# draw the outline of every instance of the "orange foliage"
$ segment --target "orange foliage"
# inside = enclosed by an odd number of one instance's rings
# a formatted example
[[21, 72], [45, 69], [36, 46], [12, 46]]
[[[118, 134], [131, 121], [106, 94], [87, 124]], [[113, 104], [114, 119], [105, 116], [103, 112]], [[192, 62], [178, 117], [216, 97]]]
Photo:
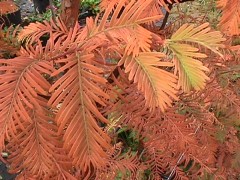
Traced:
[[231, 35], [239, 35], [240, 33], [240, 1], [238, 0], [218, 0], [218, 7], [223, 11], [220, 23], [219, 24], [222, 31], [227, 33]]
[[[236, 179], [240, 174], [239, 131], [240, 107], [239, 88], [235, 85], [240, 82], [238, 77], [232, 81], [238, 71], [236, 49], [227, 44], [221, 32], [212, 30], [207, 22], [201, 25], [183, 24], [166, 39], [161, 36], [165, 32], [153, 31], [154, 22], [161, 20], [164, 16], [157, 6], [166, 6], [176, 1], [150, 0], [103, 0], [101, 6], [105, 8], [94, 18], [87, 18], [85, 27], [76, 23], [70, 28], [60, 17], [55, 20], [33, 23], [21, 30], [17, 37], [19, 41], [24, 42], [19, 55], [12, 59], [0, 59], [0, 150], [9, 154], [6, 160], [10, 164], [9, 171], [18, 174], [17, 179], [81, 179], [112, 180], [117, 177], [124, 179], [195, 179], [200, 178], [213, 179]], [[222, 26], [223, 30], [236, 29], [226, 11], [231, 5], [222, 1], [218, 1], [223, 10]], [[41, 39], [47, 36], [48, 40], [44, 46]], [[128, 137], [123, 137], [124, 132]]]
[[1, 16], [6, 14], [14, 12], [19, 8], [17, 6], [14, 2], [10, 1], [1, 1], [0, 4], [0, 19], [1, 17]]

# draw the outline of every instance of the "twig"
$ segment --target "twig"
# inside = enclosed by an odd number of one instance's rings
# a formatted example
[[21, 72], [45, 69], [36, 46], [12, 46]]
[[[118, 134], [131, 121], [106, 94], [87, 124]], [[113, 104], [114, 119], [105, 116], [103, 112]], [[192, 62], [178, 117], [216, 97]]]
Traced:
[[145, 151], [145, 150], [144, 148], [139, 156], [139, 161], [141, 159]]
[[181, 161], [184, 156], [186, 151], [182, 153], [178, 160], [176, 164], [172, 170], [170, 174], [167, 179], [168, 180], [170, 180], [176, 169], [178, 165]]
[[168, 9], [164, 17], [162, 24], [160, 28], [160, 30], [163, 30], [165, 28], [169, 15], [169, 13], [172, 8], [172, 4], [169, 4], [169, 11]]

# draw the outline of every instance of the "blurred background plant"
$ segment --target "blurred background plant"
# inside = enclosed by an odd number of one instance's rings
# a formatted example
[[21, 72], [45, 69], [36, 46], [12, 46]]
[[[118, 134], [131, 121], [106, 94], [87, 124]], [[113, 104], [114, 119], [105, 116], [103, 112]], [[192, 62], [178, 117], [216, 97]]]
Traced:
[[201, 24], [204, 22], [209, 22], [212, 28], [217, 29], [218, 29], [217, 25], [219, 21], [221, 15], [221, 11], [216, 7], [216, 0], [199, 0], [195, 1], [189, 2], [184, 3], [176, 4], [175, 5], [171, 11], [169, 19], [169, 22], [178, 28], [181, 24], [186, 23], [190, 23]]
[[87, 9], [93, 13], [94, 14], [98, 13], [100, 11], [99, 6], [100, 0], [83, 0], [82, 3], [82, 9]]

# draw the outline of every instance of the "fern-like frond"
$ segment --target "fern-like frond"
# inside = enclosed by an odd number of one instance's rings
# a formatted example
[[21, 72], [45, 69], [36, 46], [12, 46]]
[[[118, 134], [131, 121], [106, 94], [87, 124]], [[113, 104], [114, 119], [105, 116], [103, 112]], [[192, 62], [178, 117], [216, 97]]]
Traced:
[[[122, 41], [121, 45], [121, 49], [125, 49], [124, 51], [130, 54], [136, 55], [142, 50], [146, 51], [150, 51], [151, 37], [151, 32], [144, 28], [140, 26], [140, 24], [153, 22], [162, 17], [163, 16], [159, 15], [144, 17], [141, 16], [142, 11], [152, 2], [148, 0], [138, 1], [137, 2], [132, 0], [127, 4], [122, 12], [122, 14], [119, 18], [119, 14], [122, 8], [125, 4], [126, 0], [122, 0], [117, 3], [116, 9], [114, 1], [110, 3], [105, 11], [103, 16], [101, 20], [95, 19], [95, 26], [89, 26], [89, 33], [91, 36], [104, 34], [106, 38], [104, 39], [108, 39], [111, 43], [117, 40], [121, 40]], [[113, 9], [115, 11], [112, 13]]]
[[[146, 150], [146, 155], [149, 159], [148, 158], [146, 162], [156, 177], [162, 175], [172, 178], [176, 176], [176, 180], [178, 176], [179, 177], [186, 178], [186, 174], [183, 173], [183, 169], [188, 168], [188, 173], [187, 177], [191, 177], [195, 178], [197, 176], [201, 177], [204, 175], [204, 171], [213, 174], [216, 172], [215, 164], [216, 160], [217, 143], [212, 136], [209, 135], [207, 130], [201, 126], [200, 122], [205, 123], [200, 120], [197, 122], [197, 118], [193, 120], [189, 117], [184, 115], [176, 114], [176, 109], [172, 108], [166, 113], [161, 117], [162, 121], [160, 120], [151, 125], [145, 124], [146, 130], [145, 128], [144, 137], [149, 140], [143, 143]], [[214, 146], [207, 147], [209, 143]]]
[[90, 171], [92, 164], [94, 168], [104, 165], [104, 159], [106, 156], [105, 149], [109, 147], [109, 137], [102, 130], [97, 123], [107, 123], [108, 121], [102, 115], [97, 108], [97, 105], [105, 106], [105, 102], [101, 99], [107, 99], [110, 97], [101, 89], [105, 86], [106, 80], [101, 76], [102, 70], [94, 65], [92, 60], [94, 56], [91, 54], [86, 55], [78, 53], [73, 53], [66, 58], [57, 60], [56, 62], [65, 62], [64, 66], [54, 72], [52, 76], [58, 75], [61, 72], [67, 72], [53, 84], [49, 91], [53, 93], [48, 103], [51, 107], [60, 107], [60, 108], [56, 116], [56, 121], [59, 127], [59, 133], [64, 133], [64, 147], [68, 150], [69, 154], [73, 159], [73, 164], [78, 167], [83, 171]]
[[[125, 4], [127, 0], [120, 0], [117, 5], [118, 6], [114, 6], [117, 4], [115, 2], [111, 2], [106, 9], [104, 15], [101, 19], [98, 29], [100, 32], [107, 24], [105, 23], [109, 22], [109, 28], [111, 27], [115, 29], [119, 26], [127, 26], [135, 24], [139, 24], [154, 21], [162, 17], [161, 15], [157, 15], [148, 17], [142, 17], [140, 16], [142, 11], [152, 2], [148, 0], [136, 1], [130, 0], [128, 4], [127, 4], [122, 12], [122, 14], [119, 18], [119, 14], [122, 8]], [[110, 19], [108, 22], [108, 19], [110, 15], [111, 15]], [[114, 10], [113, 14], [110, 13]]]
[[[145, 15], [149, 16], [162, 14], [160, 10], [160, 7], [163, 7], [169, 11], [169, 4], [179, 3], [180, 2], [184, 0], [147, 0], [150, 2], [148, 6], [144, 9], [143, 14], [143, 15], [147, 16]], [[105, 10], [108, 6], [111, 3], [118, 4], [119, 1], [117, 0], [102, 0], [100, 4], [100, 8], [103, 10]], [[121, 7], [125, 7], [130, 1], [129, 0], [125, 0], [123, 6]], [[138, 2], [142, 3], [145, 0], [138, 0]], [[148, 11], [148, 15], [147, 13]]]
[[[164, 154], [163, 155], [162, 150], [159, 150], [159, 148], [158, 144], [154, 144], [157, 142], [153, 143], [151, 144], [153, 145], [147, 144], [145, 144], [146, 148], [145, 149], [145, 156], [148, 157], [148, 158], [145, 163], [146, 163], [148, 167], [151, 171], [150, 177], [153, 179], [159, 180], [157, 179], [163, 179], [161, 178], [164, 174], [166, 169], [168, 169], [168, 167], [166, 159], [163, 158]], [[167, 157], [166, 155], [165, 157]]]
[[211, 31], [211, 28], [209, 27], [209, 23], [205, 23], [197, 27], [195, 27], [192, 23], [191, 25], [187, 24], [182, 25], [172, 36], [167, 42], [168, 43], [172, 42], [173, 43], [183, 42], [196, 43], [200, 45], [209, 49], [219, 55], [222, 56], [220, 52], [218, 50], [219, 48], [223, 48], [225, 46], [221, 43], [225, 41], [225, 39], [221, 33], [222, 32], [216, 31]]
[[218, 52], [218, 48], [223, 47], [221, 43], [224, 39], [221, 34], [221, 33], [216, 31], [210, 32], [210, 28], [208, 27], [208, 23], [203, 24], [198, 27], [194, 27], [194, 25], [190, 25], [186, 24], [181, 27], [172, 35], [171, 39], [165, 41], [168, 48], [172, 51], [174, 55], [175, 73], [176, 75], [178, 72], [179, 80], [179, 84], [183, 89], [186, 93], [192, 89], [199, 90], [204, 88], [208, 79], [209, 79], [205, 73], [209, 69], [203, 65], [198, 59], [204, 58], [208, 57], [204, 54], [199, 52], [199, 49], [187, 43], [193, 43], [198, 44], [209, 49], [218, 54], [222, 56], [220, 52]]
[[[203, 92], [199, 92], [199, 94], [197, 94], [197, 99], [198, 101], [202, 101], [209, 104], [208, 105], [207, 107], [210, 108], [215, 109], [215, 110], [223, 115], [223, 114], [229, 118], [233, 115], [236, 116], [237, 120], [240, 116], [240, 102], [238, 98], [238, 95], [233, 91], [229, 89], [224, 89], [220, 86], [218, 82], [214, 81], [212, 81], [206, 86], [206, 90]], [[210, 104], [207, 102], [211, 102]], [[214, 92], [214, 94], [211, 93]]]
[[10, 154], [8, 160], [11, 164], [10, 172], [15, 173], [20, 172], [18, 171], [23, 170], [22, 174], [23, 173], [27, 173], [29, 177], [34, 177], [38, 179], [42, 178], [47, 179], [57, 179], [56, 177], [60, 174], [61, 179], [76, 179], [67, 172], [73, 168], [71, 162], [63, 148], [62, 137], [57, 134], [57, 127], [54, 121], [54, 117], [51, 111], [47, 110], [47, 100], [39, 96], [36, 100], [40, 103], [43, 109], [37, 109], [29, 110], [29, 115], [33, 122], [26, 122], [22, 125], [25, 127], [25, 130], [18, 133], [7, 145], [7, 149]]
[[41, 70], [45, 68], [47, 72], [50, 72], [51, 66], [48, 62], [42, 62], [37, 59], [30, 58], [24, 57], [18, 57], [18, 58], [7, 60], [0, 60], [1, 65], [0, 70], [0, 86], [1, 84], [0, 93], [0, 105], [1, 109], [0, 114], [1, 123], [0, 138], [1, 139], [0, 146], [1, 151], [4, 147], [4, 140], [6, 137], [9, 138], [9, 135], [14, 136], [17, 134], [17, 127], [24, 131], [26, 127], [22, 123], [27, 122], [31, 123], [32, 119], [29, 113], [29, 109], [34, 109], [41, 110], [41, 102], [37, 101], [36, 98], [39, 94], [48, 96], [48, 90], [50, 86], [49, 82], [42, 76]]
[[110, 180], [115, 179], [120, 173], [122, 178], [131, 179], [137, 179], [139, 173], [144, 171], [144, 167], [140, 162], [137, 155], [136, 154], [134, 155], [131, 151], [122, 153], [122, 148], [123, 148], [119, 142], [109, 154], [108, 161], [105, 166], [100, 170], [97, 173], [96, 180], [99, 179]]
[[[119, 74], [121, 74], [118, 80], [114, 79], [114, 87], [118, 88], [116, 93], [118, 96], [118, 98], [114, 104], [115, 105], [111, 108], [109, 113], [111, 118], [113, 122], [111, 123], [112, 127], [111, 126], [106, 128], [106, 130], [110, 131], [109, 128], [113, 128], [110, 130], [112, 131], [114, 127], [125, 126], [132, 129], [133, 131], [137, 133], [141, 133], [144, 127], [145, 123], [151, 123], [159, 119], [154, 119], [157, 115], [149, 113], [149, 108], [145, 106], [146, 101], [144, 95], [141, 91], [137, 90], [137, 84], [129, 84], [127, 74], [126, 74], [122, 72]], [[155, 111], [159, 114], [160, 112]]]
[[219, 25], [222, 31], [228, 34], [233, 35], [239, 35], [240, 33], [240, 4], [239, 0], [219, 0], [217, 1], [217, 5], [222, 11], [222, 16]]
[[[120, 0], [116, 6], [116, 2], [111, 2], [105, 11], [101, 21], [96, 18], [94, 25], [90, 19], [87, 21], [88, 37], [86, 37], [86, 42], [81, 46], [85, 49], [92, 44], [88, 44], [89, 40], [95, 40], [100, 47], [103, 42], [115, 43], [121, 41], [117, 48], [117, 51], [120, 55], [121, 60], [118, 64], [118, 66], [124, 65], [127, 68], [126, 72], [130, 72], [129, 80], [134, 80], [135, 83], [138, 83], [138, 89], [144, 93], [147, 100], [146, 105], [152, 109], [159, 107], [163, 110], [165, 110], [167, 106], [171, 106], [172, 99], [177, 99], [175, 85], [176, 81], [176, 77], [164, 70], [157, 68], [161, 66], [169, 67], [173, 64], [161, 62], [158, 60], [164, 56], [160, 53], [151, 53], [150, 47], [152, 42], [152, 33], [140, 25], [140, 24], [153, 21], [162, 16], [158, 15], [149, 17], [141, 17], [141, 11], [147, 7], [151, 1], [145, 0], [140, 2], [130, 1], [125, 7], [120, 17], [118, 16], [122, 8], [126, 2], [125, 0]], [[169, 80], [167, 84], [162, 81], [167, 78]], [[137, 78], [144, 78], [144, 82], [142, 80]], [[113, 9], [115, 10], [111, 15]]]
[[208, 76], [206, 75], [204, 71], [209, 71], [208, 68], [203, 65], [201, 61], [200, 61], [195, 58], [205, 58], [206, 56], [207, 55], [198, 52], [198, 48], [195, 48], [187, 44], [182, 44], [178, 43], [180, 44], [173, 44], [169, 45], [169, 48], [173, 51], [175, 55], [174, 64], [176, 69], [175, 70], [175, 75], [178, 72], [179, 79], [178, 84], [182, 87], [185, 92], [188, 92], [193, 89], [198, 90], [202, 89], [205, 87], [207, 80], [209, 80]]
[[61, 19], [57, 18], [55, 23], [53, 20], [50, 20], [50, 22], [46, 21], [45, 21], [42, 23], [38, 22], [34, 23], [29, 23], [31, 24], [23, 28], [23, 30], [19, 33], [18, 38], [19, 41], [23, 41], [26, 40], [26, 43], [30, 43], [31, 44], [37, 40], [45, 35], [48, 35], [54, 33], [54, 39], [55, 39], [59, 38], [57, 37], [66, 38], [67, 35], [69, 31], [68, 29]]
[[176, 87], [176, 83], [177, 79], [174, 75], [160, 68], [161, 67], [172, 67], [172, 64], [167, 62], [161, 62], [160, 58], [164, 58], [164, 54], [157, 52], [142, 52], [136, 58], [129, 56], [125, 55], [119, 63], [119, 66], [124, 64], [126, 74], [129, 73], [129, 80], [133, 80], [133, 82], [138, 84], [138, 89], [143, 92], [146, 100], [146, 106], [152, 109], [159, 107], [163, 111], [169, 106], [170, 106], [173, 99], [177, 99], [176, 93], [177, 93]]
[[[149, 112], [149, 108], [145, 106], [146, 101], [143, 93], [137, 89], [137, 84], [129, 82], [128, 78], [128, 74], [124, 73], [123, 69], [118, 68], [119, 75], [117, 79], [113, 73], [112, 77], [113, 81], [111, 84], [113, 87], [112, 93], [114, 92], [115, 97], [116, 97], [113, 105], [107, 108], [107, 115], [111, 121], [107, 127], [106, 126], [106, 131], [110, 133], [115, 131], [118, 127], [126, 127], [137, 133], [138, 136], [143, 130], [146, 123], [153, 123], [159, 119], [155, 117], [158, 117], [161, 112], [156, 110], [154, 114]], [[160, 113], [156, 115], [155, 113]]]

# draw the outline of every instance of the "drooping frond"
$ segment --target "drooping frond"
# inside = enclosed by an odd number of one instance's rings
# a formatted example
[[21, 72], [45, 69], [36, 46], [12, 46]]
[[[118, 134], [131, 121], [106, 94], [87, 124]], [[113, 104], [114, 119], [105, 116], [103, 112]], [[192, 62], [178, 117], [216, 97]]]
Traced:
[[14, 136], [17, 134], [17, 127], [24, 131], [26, 127], [22, 123], [27, 122], [31, 123], [32, 121], [31, 115], [28, 113], [32, 109], [41, 109], [41, 102], [37, 101], [36, 98], [39, 94], [48, 96], [48, 90], [50, 86], [49, 82], [45, 80], [42, 74], [41, 70], [46, 67], [46, 71], [50, 72], [51, 66], [48, 62], [42, 62], [37, 59], [32, 58], [20, 57], [17, 58], [8, 60], [0, 60], [1, 65], [0, 70], [0, 82], [1, 86], [0, 93], [0, 105], [1, 109], [0, 114], [1, 123], [0, 138], [1, 139], [0, 146], [0, 150], [4, 149], [4, 139], [7, 137], [9, 140], [9, 135]]
[[208, 27], [208, 23], [206, 23], [195, 28], [194, 25], [190, 25], [186, 24], [181, 27], [172, 35], [171, 39], [166, 40], [166, 44], [169, 49], [173, 52], [174, 58], [175, 70], [175, 74], [178, 73], [179, 79], [179, 84], [183, 89], [186, 93], [192, 89], [199, 90], [204, 88], [207, 81], [209, 79], [205, 73], [205, 71], [208, 71], [208, 68], [203, 65], [198, 59], [204, 58], [208, 57], [204, 54], [199, 52], [199, 48], [197, 48], [192, 45], [185, 43], [191, 43], [198, 44], [209, 49], [218, 54], [221, 55], [217, 50], [219, 47], [223, 47], [221, 43], [224, 39], [221, 34], [221, 33], [216, 31], [210, 32], [210, 28]]
[[[71, 162], [67, 157], [65, 151], [62, 146], [62, 137], [57, 134], [57, 126], [54, 124], [53, 119], [54, 115], [47, 105], [47, 98], [49, 94], [50, 83], [45, 78], [45, 76], [50, 74], [54, 70], [52, 66], [48, 61], [44, 61], [42, 49], [38, 45], [35, 51], [32, 46], [31, 48], [21, 51], [22, 55], [14, 59], [4, 60], [0, 60], [1, 65], [0, 69], [1, 73], [0, 78], [1, 88], [0, 92], [1, 98], [0, 105], [1, 109], [0, 113], [1, 121], [1, 133], [0, 135], [1, 143], [0, 147], [1, 151], [4, 149], [11, 154], [8, 159], [11, 163], [11, 172], [16, 173], [23, 169], [23, 174], [27, 174], [29, 178], [38, 178], [42, 177], [56, 179], [60, 174], [61, 178], [65, 177], [67, 179], [76, 179], [68, 172], [72, 167]], [[5, 149], [5, 141], [9, 141]]]
[[233, 35], [239, 35], [240, 33], [240, 4], [239, 0], [218, 0], [217, 3], [218, 9], [219, 7], [222, 11], [222, 16], [219, 25], [222, 31], [228, 34]]
[[[233, 162], [236, 155], [236, 149], [238, 149], [238, 143], [236, 143], [238, 138], [235, 138], [234, 135], [237, 131], [231, 126], [234, 124], [238, 124], [237, 119], [239, 119], [237, 115], [238, 111], [236, 108], [238, 108], [236, 96], [232, 98], [229, 94], [229, 89], [223, 89], [217, 84], [215, 80], [211, 80], [208, 84], [205, 89], [187, 96], [180, 97], [180, 99], [184, 99], [182, 102], [180, 112], [188, 114], [192, 122], [196, 122], [200, 125], [197, 131], [196, 135], [199, 141], [202, 145], [201, 154], [207, 158], [198, 157], [198, 154], [191, 154], [189, 159], [194, 159], [195, 162], [203, 167], [207, 166], [212, 167], [217, 166], [216, 170], [211, 168], [207, 169], [207, 173], [212, 175], [212, 177], [214, 172], [214, 178], [219, 179], [224, 179], [230, 176], [234, 177], [232, 172], [236, 171], [231, 165]], [[203, 173], [203, 169], [190, 168], [189, 172], [193, 170], [192, 177], [196, 177], [196, 173]], [[236, 169], [239, 169], [239, 166], [236, 166]], [[206, 145], [204, 148], [204, 144]]]
[[176, 91], [177, 93], [176, 87], [176, 83], [177, 79], [174, 75], [160, 68], [161, 67], [172, 67], [172, 64], [167, 62], [161, 62], [160, 58], [164, 58], [164, 54], [157, 52], [143, 52], [134, 58], [130, 56], [124, 56], [119, 63], [119, 66], [124, 64], [126, 74], [129, 73], [129, 81], [133, 80], [134, 83], [137, 83], [138, 90], [143, 91], [146, 101], [146, 106], [152, 109], [159, 107], [163, 111], [169, 106], [170, 106], [173, 99], [177, 100]]
[[72, 166], [71, 162], [63, 148], [62, 137], [57, 134], [57, 127], [54, 121], [52, 111], [46, 110], [47, 104], [47, 100], [39, 96], [36, 99], [42, 107], [42, 109], [33, 110], [29, 110], [29, 115], [33, 122], [24, 122], [23, 125], [25, 128], [25, 130], [18, 133], [7, 145], [7, 149], [10, 154], [8, 160], [11, 164], [10, 172], [16, 173], [23, 169], [22, 173], [26, 173], [30, 179], [30, 177], [39, 179], [40, 177], [46, 179], [57, 179], [60, 173], [61, 179], [75, 179], [70, 173]]
[[48, 103], [51, 107], [60, 107], [60, 108], [56, 116], [56, 121], [59, 127], [59, 133], [64, 133], [64, 147], [68, 150], [69, 154], [73, 159], [73, 164], [78, 167], [83, 171], [90, 171], [92, 164], [94, 168], [104, 165], [104, 159], [106, 156], [105, 149], [109, 147], [109, 137], [102, 130], [97, 123], [107, 123], [107, 119], [104, 118], [97, 108], [97, 104], [104, 106], [106, 105], [102, 99], [108, 99], [109, 97], [101, 88], [105, 86], [106, 80], [101, 76], [102, 70], [94, 65], [93, 60], [92, 60], [94, 56], [90, 54], [84, 55], [79, 52], [70, 55], [64, 59], [57, 60], [56, 62], [61, 62], [66, 64], [52, 74], [52, 76], [58, 75], [61, 72], [67, 72], [53, 84], [49, 91], [53, 93]]
[[[96, 17], [86, 18], [86, 26], [80, 26], [77, 22], [73, 28], [67, 29], [65, 24], [61, 20], [32, 24], [24, 28], [19, 37], [24, 44], [20, 52], [21, 56], [14, 59], [0, 61], [0, 150], [8, 152], [9, 169], [14, 173], [19, 173], [18, 179], [64, 179], [109, 180], [121, 178], [126, 179], [208, 179], [212, 178], [219, 179], [229, 177], [234, 180], [240, 172], [239, 137], [239, 129], [240, 103], [238, 96], [238, 89], [239, 80], [238, 71], [233, 83], [227, 78], [228, 84], [223, 88], [208, 80], [214, 78], [219, 81], [219, 68], [229, 71], [227, 63], [213, 53], [207, 57], [209, 50], [214, 52], [221, 56], [219, 52], [224, 40], [219, 32], [211, 32], [206, 23], [197, 27], [187, 24], [182, 26], [170, 39], [162, 40], [158, 30], [154, 34], [146, 24], [161, 20], [161, 6], [172, 8], [172, 4], [188, 1], [183, 0], [102, 0], [106, 8]], [[186, 91], [193, 89], [199, 90], [187, 94], [178, 92], [177, 82]], [[227, 8], [227, 3], [222, 0], [221, 6]], [[159, 52], [163, 47], [167, 54]], [[228, 48], [238, 51], [237, 46]], [[47, 43], [40, 43], [46, 37]], [[210, 61], [202, 63], [203, 58]]]

